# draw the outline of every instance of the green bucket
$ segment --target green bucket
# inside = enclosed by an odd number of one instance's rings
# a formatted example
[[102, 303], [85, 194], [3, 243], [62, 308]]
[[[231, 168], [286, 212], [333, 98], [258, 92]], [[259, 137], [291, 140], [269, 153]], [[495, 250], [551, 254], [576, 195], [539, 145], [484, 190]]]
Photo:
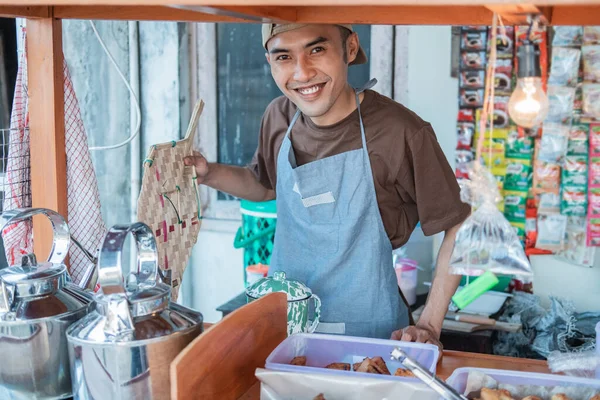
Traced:
[[244, 284], [247, 288], [247, 280], [246, 267], [258, 264], [269, 265], [273, 248], [277, 217], [276, 210], [276, 200], [265, 202], [253, 202], [242, 199], [241, 204], [242, 225], [238, 230], [234, 242], [235, 249], [244, 248]]

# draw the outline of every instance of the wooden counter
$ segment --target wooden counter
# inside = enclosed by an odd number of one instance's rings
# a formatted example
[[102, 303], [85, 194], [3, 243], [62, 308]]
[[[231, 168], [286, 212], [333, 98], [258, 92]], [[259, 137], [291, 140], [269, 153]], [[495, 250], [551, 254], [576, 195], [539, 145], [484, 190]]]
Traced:
[[[254, 374], [257, 368], [264, 368], [266, 358], [287, 336], [287, 297], [282, 293], [273, 293], [244, 306], [229, 314], [216, 324], [205, 324], [206, 331], [186, 348], [171, 365], [172, 400], [195, 398], [200, 399], [234, 399], [255, 400], [260, 398], [260, 384]], [[469, 367], [512, 370], [545, 373], [549, 372], [545, 361], [514, 358], [482, 354], [452, 351], [444, 351], [442, 359], [437, 367], [438, 376], [446, 380], [456, 368]]]

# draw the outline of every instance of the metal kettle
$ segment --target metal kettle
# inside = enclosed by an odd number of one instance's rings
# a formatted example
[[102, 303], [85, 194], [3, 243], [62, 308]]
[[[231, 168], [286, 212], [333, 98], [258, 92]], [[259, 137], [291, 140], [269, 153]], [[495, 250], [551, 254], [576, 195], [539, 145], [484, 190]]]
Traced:
[[[107, 232], [98, 260], [98, 282], [101, 288], [96, 295], [96, 310], [71, 326], [67, 333], [70, 356], [74, 399], [170, 399], [170, 365], [174, 358], [196, 337], [203, 331], [203, 319], [202, 314], [170, 301], [171, 292], [170, 286], [164, 283], [159, 274], [156, 242], [152, 232], [146, 224], [139, 222], [131, 225], [115, 226]], [[129, 233], [133, 234], [137, 249], [137, 270], [130, 273], [125, 283], [121, 263], [123, 245]]]
[[38, 214], [43, 214], [50, 219], [53, 229], [53, 247], [47, 262], [38, 263], [34, 254], [23, 255], [21, 265], [16, 265], [0, 270], [0, 354], [2, 358], [0, 365], [0, 399], [64, 399], [72, 396], [66, 330], [71, 324], [85, 316], [93, 308], [93, 297], [72, 283], [66, 267], [62, 262], [68, 253], [70, 243], [68, 227], [63, 217], [50, 209], [17, 209], [4, 212], [1, 216], [2, 222], [1, 232], [8, 226], [27, 219]]

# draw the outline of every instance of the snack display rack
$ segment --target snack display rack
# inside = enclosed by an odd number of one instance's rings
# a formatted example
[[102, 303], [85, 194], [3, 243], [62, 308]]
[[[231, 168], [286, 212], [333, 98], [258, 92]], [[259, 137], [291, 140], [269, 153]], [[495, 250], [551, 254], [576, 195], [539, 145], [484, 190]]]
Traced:
[[[64, 114], [62, 19], [131, 20], [151, 20], [197, 22], [252, 22], [341, 23], [398, 25], [489, 25], [495, 12], [499, 14], [506, 25], [527, 25], [528, 15], [537, 14], [545, 25], [600, 25], [600, 0], [563, 0], [543, 1], [489, 0], [482, 3], [472, 0], [210, 0], [67, 0], [0, 0], [0, 17], [27, 17], [28, 43], [28, 86], [30, 121], [32, 207], [52, 209], [62, 215], [67, 215], [67, 192]], [[286, 295], [276, 293], [241, 308], [208, 329], [180, 354], [171, 367], [172, 399], [205, 398], [258, 398], [258, 384], [253, 372], [264, 365], [267, 357], [286, 337]], [[443, 379], [460, 367], [489, 368], [548, 372], [544, 362], [451, 352], [446, 352], [436, 371]], [[52, 232], [50, 225], [34, 221], [35, 249], [36, 254], [49, 254]]]

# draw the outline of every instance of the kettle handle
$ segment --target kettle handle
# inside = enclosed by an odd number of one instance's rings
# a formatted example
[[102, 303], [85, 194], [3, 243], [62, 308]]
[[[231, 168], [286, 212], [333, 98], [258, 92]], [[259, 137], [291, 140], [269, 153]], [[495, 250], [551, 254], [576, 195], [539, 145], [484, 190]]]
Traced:
[[130, 225], [116, 225], [109, 229], [105, 236], [98, 260], [98, 280], [103, 294], [108, 297], [109, 303], [107, 310], [107, 322], [104, 329], [105, 333], [115, 336], [134, 332], [134, 326], [128, 302], [127, 293], [124, 283], [122, 268], [122, 252], [127, 235], [131, 233], [135, 239], [137, 251], [137, 271], [136, 276], [138, 287], [143, 288], [156, 286], [158, 267], [158, 252], [155, 238], [149, 226], [141, 222], [137, 222]]
[[64, 218], [59, 214], [53, 210], [42, 208], [19, 208], [5, 211], [0, 214], [0, 222], [2, 226], [0, 230], [0, 235], [3, 235], [5, 229], [11, 225], [28, 219], [39, 214], [43, 214], [51, 221], [53, 232], [53, 243], [52, 248], [47, 260], [48, 262], [56, 264], [62, 264], [68, 253], [70, 242], [70, 235], [68, 226]]

